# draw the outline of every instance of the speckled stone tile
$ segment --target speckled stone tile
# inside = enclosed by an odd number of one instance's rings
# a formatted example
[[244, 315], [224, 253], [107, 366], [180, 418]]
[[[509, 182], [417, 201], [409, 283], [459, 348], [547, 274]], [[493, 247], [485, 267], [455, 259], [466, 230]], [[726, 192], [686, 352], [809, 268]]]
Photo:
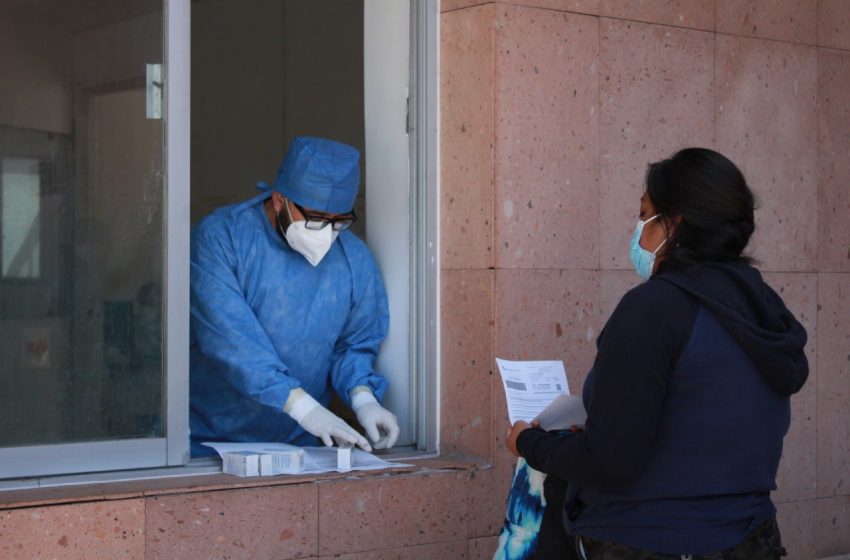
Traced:
[[850, 316], [850, 273], [820, 273], [819, 277], [818, 300], [818, 353], [819, 369], [817, 381], [817, 423], [818, 497], [830, 497], [850, 493], [850, 405]]
[[808, 336], [806, 351], [810, 369], [809, 377], [802, 390], [791, 398], [792, 407], [791, 426], [784, 440], [783, 453], [777, 477], [778, 490], [772, 495], [775, 502], [809, 500], [817, 496], [817, 390], [817, 304], [818, 282], [817, 273], [769, 273], [764, 275], [764, 279], [780, 296], [795, 316], [807, 330]]
[[505, 5], [497, 8], [496, 53], [496, 261], [499, 268], [598, 268], [598, 241], [599, 201], [597, 193], [598, 173], [598, 18], [555, 11]]
[[147, 560], [183, 558], [217, 558], [263, 560], [309, 557], [317, 554], [318, 513], [316, 483], [298, 485], [244, 489], [214, 492], [152, 497], [147, 499]]
[[468, 556], [469, 560], [492, 560], [498, 543], [498, 536], [494, 536], [490, 537], [469, 539], [468, 544]]
[[390, 549], [434, 543], [458, 541], [467, 538], [467, 497], [470, 473], [450, 473], [424, 474], [319, 483], [319, 507], [322, 529], [319, 535], [319, 554], [324, 555], [365, 552], [378, 547]]
[[492, 4], [494, 0], [440, 0], [440, 8], [441, 12], [446, 12], [464, 9], [486, 4]]
[[470, 481], [469, 492], [469, 504], [468, 533], [470, 537], [479, 538], [498, 535], [502, 528], [505, 519], [506, 509], [506, 503], [513, 475], [513, 466], [503, 462], [503, 466], [484, 470], [476, 471]]
[[606, 16], [622, 19], [713, 31], [715, 24], [715, 0], [601, 0], [599, 11], [601, 16]]
[[583, 14], [598, 15], [600, 0], [498, 0], [504, 4], [511, 4], [548, 9], [558, 11], [579, 13]]
[[[850, 156], [850, 85], [850, 52], [820, 49], [818, 55], [819, 178], [818, 253], [820, 271], [850, 272], [850, 190]], [[850, 26], [847, 33], [850, 37]]]
[[441, 67], [440, 71], [441, 153], [441, 266], [445, 268], [487, 268], [494, 264], [494, 222], [493, 218], [494, 192], [494, 116], [493, 26], [495, 7], [491, 4], [444, 14], [441, 20]]
[[818, 44], [822, 46], [846, 50], [850, 50], [850, 3], [845, 0], [818, 0]]
[[783, 544], [789, 554], [785, 559], [789, 560], [810, 560], [817, 557], [815, 553], [816, 538], [815, 534], [817, 523], [817, 500], [806, 500], [797, 502], [789, 502], [777, 504], [777, 517]]
[[600, 307], [599, 311], [602, 327], [606, 323], [624, 295], [631, 289], [644, 282], [633, 269], [626, 271], [602, 271], [600, 274]]
[[720, 33], [726, 33], [814, 45], [817, 38], [817, 8], [813, 0], [717, 0], [716, 15], [717, 13], [716, 30]]
[[595, 356], [595, 340], [601, 328], [601, 319], [599, 315], [600, 287], [599, 273], [589, 271], [541, 270], [497, 270], [496, 281], [497, 321], [496, 357], [512, 360], [564, 360], [571, 392], [578, 393]]
[[761, 203], [756, 212], [756, 230], [750, 245], [753, 255], [761, 261], [761, 269], [771, 271], [815, 271], [817, 257], [817, 204], [807, 202], [816, 200], [818, 171], [816, 95], [816, 48], [740, 37], [718, 36], [716, 60], [717, 114], [717, 149], [739, 166]]
[[448, 452], [457, 452], [492, 458], [492, 401], [494, 369], [493, 354], [494, 320], [493, 316], [494, 270], [443, 270], [441, 286], [441, 340], [441, 450]]
[[465, 560], [468, 556], [468, 545], [466, 540], [460, 540], [451, 542], [431, 544], [394, 549], [382, 549], [373, 551], [347, 554], [325, 556], [319, 557], [323, 560], [442, 560]]
[[841, 555], [850, 553], [850, 495], [844, 495], [817, 501], [817, 525], [815, 533], [816, 549], [816, 558], [823, 558]]
[[603, 18], [601, 22], [600, 73], [600, 233], [599, 237], [601, 269], [632, 269], [628, 254], [629, 242], [635, 226], [648, 163], [666, 158], [679, 149], [691, 146], [714, 147], [714, 38], [711, 33]]
[[145, 556], [145, 504], [143, 499], [132, 499], [104, 502], [97, 502], [0, 511], [0, 557], [4, 560], [51, 560], [59, 558], [66, 560], [143, 560]]

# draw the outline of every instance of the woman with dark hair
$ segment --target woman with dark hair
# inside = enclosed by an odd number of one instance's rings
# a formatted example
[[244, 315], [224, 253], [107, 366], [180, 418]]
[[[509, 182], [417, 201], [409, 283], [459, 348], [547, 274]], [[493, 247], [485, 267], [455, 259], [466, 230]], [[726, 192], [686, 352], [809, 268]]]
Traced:
[[648, 280], [625, 294], [597, 340], [597, 355], [582, 392], [588, 417], [583, 430], [572, 433], [550, 433], [520, 421], [508, 431], [507, 447], [535, 469], [569, 482], [563, 522], [580, 559], [670, 558], [767, 560], [784, 556], [771, 498], [785, 434], [790, 424], [790, 395], [800, 390], [809, 372], [804, 350], [807, 333], [743, 253], [754, 230], [754, 197], [739, 169], [723, 155], [708, 149], [690, 148], [649, 166], [630, 253], [637, 274]]

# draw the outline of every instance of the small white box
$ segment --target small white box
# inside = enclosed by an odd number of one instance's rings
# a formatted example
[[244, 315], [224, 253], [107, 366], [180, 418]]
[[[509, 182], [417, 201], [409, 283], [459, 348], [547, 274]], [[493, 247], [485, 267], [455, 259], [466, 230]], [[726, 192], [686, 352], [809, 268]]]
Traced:
[[259, 476], [259, 454], [254, 452], [243, 451], [237, 452], [230, 452], [222, 454], [223, 468], [223, 472], [242, 477], [250, 477]]
[[295, 448], [286, 450], [274, 449], [267, 449], [263, 451], [262, 458], [260, 464], [260, 472], [261, 476], [266, 476], [284, 474], [296, 474], [304, 471], [305, 461], [305, 453], [303, 449]]
[[352, 456], [353, 446], [350, 444], [342, 444], [338, 447], [337, 456], [337, 470], [340, 472], [347, 472], [351, 471], [352, 465]]

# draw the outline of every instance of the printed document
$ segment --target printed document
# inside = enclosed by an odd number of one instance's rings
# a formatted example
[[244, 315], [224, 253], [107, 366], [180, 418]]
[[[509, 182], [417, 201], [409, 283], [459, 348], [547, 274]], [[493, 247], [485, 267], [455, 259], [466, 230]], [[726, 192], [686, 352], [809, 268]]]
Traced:
[[507, 402], [510, 421], [513, 425], [518, 421], [530, 422], [560, 395], [569, 395], [569, 389], [564, 366], [561, 361], [510, 361], [496, 358], [497, 365], [502, 379]]

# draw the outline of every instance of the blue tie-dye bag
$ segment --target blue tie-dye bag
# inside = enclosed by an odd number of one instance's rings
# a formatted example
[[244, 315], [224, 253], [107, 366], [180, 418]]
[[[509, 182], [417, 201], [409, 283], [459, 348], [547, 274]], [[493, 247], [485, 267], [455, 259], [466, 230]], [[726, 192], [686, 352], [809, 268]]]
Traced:
[[573, 551], [563, 527], [562, 516], [566, 491], [566, 482], [560, 479], [532, 469], [523, 458], [519, 458], [514, 474], [507, 502], [506, 518], [493, 560], [538, 560], [572, 558]]

